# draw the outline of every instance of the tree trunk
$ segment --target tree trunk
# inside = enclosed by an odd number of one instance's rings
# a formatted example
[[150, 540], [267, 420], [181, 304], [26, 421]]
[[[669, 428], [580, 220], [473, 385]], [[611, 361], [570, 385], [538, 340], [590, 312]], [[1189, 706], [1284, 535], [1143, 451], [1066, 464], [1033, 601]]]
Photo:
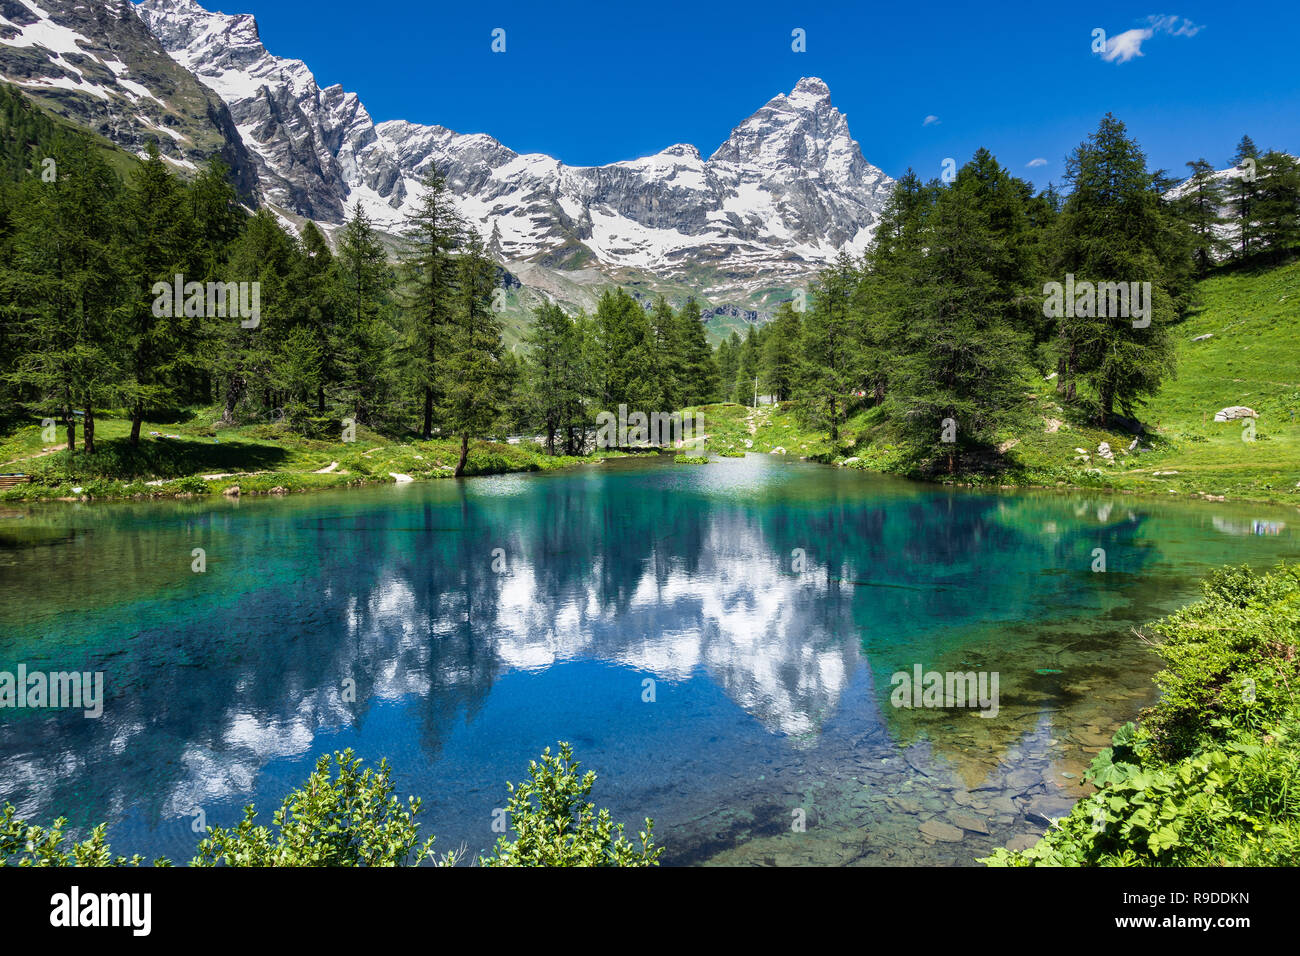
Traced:
[[95, 442], [94, 437], [95, 429], [95, 425], [93, 408], [88, 406], [85, 410], [85, 421], [83, 431], [83, 445], [85, 452], [89, 455], [95, 452]]
[[461, 438], [461, 450], [459, 460], [454, 472], [453, 477], [462, 477], [467, 460], [469, 436], [464, 433]]
[[318, 386], [317, 393], [317, 411], [318, 415], [323, 415], [325, 410], [325, 399], [323, 386]]
[[424, 391], [424, 401], [422, 438], [430, 441], [432, 434], [433, 391], [431, 387], [426, 387]]
[[67, 440], [67, 448], [69, 452], [69, 462], [71, 462], [75, 456], [76, 430], [75, 414], [69, 409], [65, 420]]
[[1100, 424], [1104, 427], [1113, 413], [1114, 397], [1114, 393], [1112, 389], [1104, 389], [1100, 396], [1100, 405], [1101, 409]]
[[140, 441], [141, 430], [143, 415], [143, 410], [137, 406], [132, 412], [132, 424], [129, 441], [131, 448], [138, 448]]
[[225, 391], [225, 399], [222, 418], [223, 423], [233, 425], [235, 410], [243, 394], [244, 386], [243, 380], [235, 376], [227, 384]]

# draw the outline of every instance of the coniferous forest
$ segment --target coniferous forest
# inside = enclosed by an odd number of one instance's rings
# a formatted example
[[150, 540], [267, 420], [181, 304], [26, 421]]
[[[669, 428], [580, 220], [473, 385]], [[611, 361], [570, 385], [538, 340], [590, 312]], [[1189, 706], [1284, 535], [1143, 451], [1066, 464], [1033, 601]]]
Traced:
[[[123, 169], [89, 138], [58, 127], [12, 90], [6, 92], [3, 221], [4, 354], [0, 399], [7, 411], [54, 417], [74, 452], [95, 455], [95, 419], [109, 412], [130, 418], [129, 447], [139, 447], [142, 422], [191, 406], [219, 406], [221, 424], [273, 420], [309, 437], [334, 438], [351, 422], [392, 436], [451, 437], [461, 442], [460, 473], [471, 439], [519, 433], [542, 435], [548, 453], [580, 454], [588, 448], [597, 413], [619, 407], [672, 410], [722, 401], [751, 405], [755, 393], [793, 404], [802, 423], [835, 441], [855, 410], [879, 406], [914, 461], [951, 473], [989, 448], [999, 427], [1016, 413], [1025, 371], [1056, 375], [1057, 392], [1104, 425], [1117, 414], [1135, 419], [1145, 399], [1175, 373], [1171, 333], [1192, 302], [1194, 282], [1223, 261], [1282, 261], [1300, 242], [1300, 170], [1294, 157], [1242, 140], [1232, 160], [1256, 162], [1256, 176], [1225, 183], [1204, 158], [1188, 163], [1191, 187], [1169, 199], [1177, 179], [1149, 164], [1121, 121], [1110, 115], [1070, 156], [1064, 189], [1038, 192], [981, 149], [946, 182], [908, 172], [895, 186], [875, 241], [864, 258], [840, 257], [800, 298], [781, 304], [772, 321], [709, 347], [697, 302], [642, 301], [619, 287], [605, 290], [593, 315], [571, 315], [552, 303], [537, 308], [525, 342], [507, 349], [495, 308], [505, 275], [487, 255], [479, 229], [460, 219], [436, 170], [398, 249], [387, 247], [358, 205], [331, 241], [309, 220], [294, 233], [270, 209], [248, 210], [219, 160], [183, 179], [154, 151]], [[1143, 326], [1100, 308], [1047, 317], [1043, 285], [1069, 275], [1082, 282], [1150, 283], [1150, 320]], [[153, 288], [181, 277], [188, 283], [259, 283], [259, 321], [236, 321], [184, 293], [160, 316]]]

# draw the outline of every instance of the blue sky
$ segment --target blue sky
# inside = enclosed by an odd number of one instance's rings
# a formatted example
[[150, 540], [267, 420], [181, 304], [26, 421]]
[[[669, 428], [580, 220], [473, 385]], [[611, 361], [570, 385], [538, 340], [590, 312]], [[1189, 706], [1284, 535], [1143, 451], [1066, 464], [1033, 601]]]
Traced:
[[[679, 142], [695, 144], [706, 158], [743, 118], [806, 75], [824, 78], [868, 161], [897, 177], [910, 165], [929, 179], [949, 155], [961, 162], [985, 145], [1009, 168], [1041, 186], [1062, 176], [1063, 158], [1110, 110], [1127, 123], [1154, 166], [1182, 172], [1186, 161], [1202, 156], [1223, 168], [1244, 131], [1260, 146], [1300, 151], [1299, 2], [1180, 3], [1172, 10], [1136, 2], [1083, 4], [938, 2], [801, 4], [616, 0], [590, 4], [386, 2], [367, 6], [338, 0], [221, 0], [222, 11], [255, 13], [270, 52], [305, 59], [323, 86], [336, 82], [359, 94], [376, 121], [400, 118], [490, 134], [518, 152], [545, 152], [573, 165], [598, 164], [645, 155]], [[1107, 31], [1107, 58], [1091, 52], [1097, 28]], [[492, 53], [492, 30], [505, 29], [506, 52]], [[806, 53], [790, 49], [795, 27], [806, 31]]]

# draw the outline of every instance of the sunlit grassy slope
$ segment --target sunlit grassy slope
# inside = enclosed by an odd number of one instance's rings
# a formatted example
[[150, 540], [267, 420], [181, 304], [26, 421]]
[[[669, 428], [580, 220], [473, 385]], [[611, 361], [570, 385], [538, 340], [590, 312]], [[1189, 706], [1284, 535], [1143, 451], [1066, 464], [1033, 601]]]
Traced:
[[[1001, 467], [990, 474], [966, 474], [957, 480], [987, 483], [1096, 486], [1136, 491], [1300, 503], [1300, 262], [1272, 270], [1218, 274], [1200, 283], [1197, 306], [1173, 331], [1177, 349], [1177, 372], [1147, 404], [1139, 415], [1149, 432], [1130, 453], [1134, 436], [1123, 430], [1097, 428], [1082, 411], [1065, 406], [1056, 392], [1054, 380], [1026, 379], [1024, 410], [1001, 436]], [[889, 471], [900, 464], [888, 424], [878, 409], [858, 412], [846, 423], [839, 447], [832, 447], [824, 432], [801, 426], [797, 407], [790, 404], [754, 411], [737, 405], [716, 405], [703, 408], [711, 448], [763, 452], [784, 449], [786, 454]], [[1214, 422], [1214, 413], [1230, 405], [1245, 405], [1260, 413], [1251, 436], [1242, 421]], [[1111, 463], [1097, 453], [1103, 441], [1115, 452]]]

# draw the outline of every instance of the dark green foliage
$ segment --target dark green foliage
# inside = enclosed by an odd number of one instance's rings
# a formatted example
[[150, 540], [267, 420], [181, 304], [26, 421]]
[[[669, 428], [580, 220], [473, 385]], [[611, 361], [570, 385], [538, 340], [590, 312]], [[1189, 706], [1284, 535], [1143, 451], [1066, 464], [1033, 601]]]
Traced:
[[508, 370], [503, 361], [502, 328], [493, 306], [498, 272], [476, 236], [465, 239], [463, 249], [457, 260], [456, 297], [446, 338], [445, 378], [439, 411], [444, 430], [461, 437], [461, 452], [454, 475], [459, 478], [465, 471], [470, 438], [484, 436], [499, 419], [504, 396], [509, 392]]
[[953, 186], [933, 194], [933, 202], [920, 212], [920, 237], [899, 251], [882, 277], [896, 284], [888, 322], [896, 334], [886, 402], [902, 434], [918, 452], [944, 460], [949, 473], [954, 471], [959, 450], [991, 445], [998, 428], [1014, 411], [1018, 402], [1017, 379], [1025, 359], [1022, 338], [1014, 320], [1015, 305], [1032, 278], [1032, 258], [1018, 234], [1025, 230], [1023, 208], [1003, 209], [1001, 230], [994, 228], [988, 211], [1004, 203], [1006, 192], [1020, 198], [1024, 191], [984, 152], [960, 170]]
[[1077, 376], [1085, 379], [1095, 392], [1103, 426], [1117, 407], [1131, 417], [1144, 397], [1152, 394], [1172, 369], [1171, 326], [1190, 292], [1190, 245], [1184, 226], [1161, 199], [1155, 176], [1147, 170], [1144, 155], [1119, 121], [1108, 113], [1094, 134], [1076, 149], [1067, 162], [1068, 178], [1073, 187], [1057, 223], [1053, 280], [1063, 283], [1073, 274], [1076, 283], [1151, 283], [1151, 314], [1143, 327], [1127, 314], [1101, 308], [1100, 303], [1089, 314], [1060, 315], [1057, 326], [1066, 389], [1072, 389]]
[[1186, 164], [1191, 174], [1189, 190], [1180, 198], [1177, 209], [1179, 213], [1189, 225], [1195, 235], [1193, 255], [1197, 271], [1202, 275], [1210, 269], [1216, 261], [1228, 252], [1228, 243], [1220, 236], [1220, 229], [1226, 220], [1219, 212], [1225, 201], [1225, 190], [1223, 185], [1215, 176], [1214, 167], [1203, 158]]

